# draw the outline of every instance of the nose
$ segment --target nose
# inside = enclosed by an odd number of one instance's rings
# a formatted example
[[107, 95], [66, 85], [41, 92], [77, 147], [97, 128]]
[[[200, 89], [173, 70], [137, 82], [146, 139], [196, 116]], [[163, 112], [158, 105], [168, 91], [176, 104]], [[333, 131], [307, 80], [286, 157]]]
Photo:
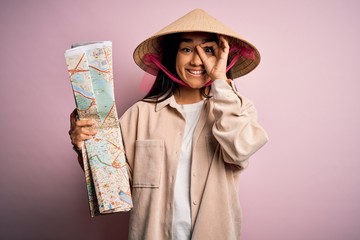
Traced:
[[202, 65], [202, 61], [200, 57], [199, 56], [197, 51], [194, 51], [192, 56], [190, 64], [193, 66], [200, 66]]

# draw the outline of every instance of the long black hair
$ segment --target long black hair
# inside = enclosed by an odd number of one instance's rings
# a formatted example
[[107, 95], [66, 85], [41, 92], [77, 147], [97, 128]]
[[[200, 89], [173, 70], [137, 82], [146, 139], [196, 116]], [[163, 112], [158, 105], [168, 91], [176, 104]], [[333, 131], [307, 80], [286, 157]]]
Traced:
[[[167, 68], [173, 75], [179, 78], [176, 69], [176, 57], [178, 50], [181, 38], [182, 33], [176, 33], [167, 35], [159, 39], [158, 45], [161, 50], [160, 54], [161, 58], [161, 64]], [[159, 70], [157, 76], [153, 85], [150, 90], [143, 99], [143, 101], [148, 102], [153, 102], [158, 103], [163, 101], [167, 99], [172, 96], [179, 87], [179, 84], [173, 81], [160, 69]], [[207, 87], [202, 87], [200, 90], [202, 95], [207, 98], [211, 98], [205, 91]], [[216, 38], [216, 42], [218, 37], [214, 34]], [[209, 89], [212, 88], [210, 84]]]
[[[160, 39], [158, 43], [159, 47], [161, 50], [160, 54], [161, 58], [161, 64], [169, 70], [174, 76], [178, 77], [176, 70], [176, 57], [178, 49], [180, 43], [180, 39], [181, 33], [177, 33], [173, 34], [167, 35]], [[179, 88], [179, 84], [173, 81], [160, 69], [159, 70], [157, 76], [154, 83], [152, 87], [145, 97], [144, 97], [143, 101], [154, 102], [159, 102], [163, 101], [173, 95], [174, 92]]]

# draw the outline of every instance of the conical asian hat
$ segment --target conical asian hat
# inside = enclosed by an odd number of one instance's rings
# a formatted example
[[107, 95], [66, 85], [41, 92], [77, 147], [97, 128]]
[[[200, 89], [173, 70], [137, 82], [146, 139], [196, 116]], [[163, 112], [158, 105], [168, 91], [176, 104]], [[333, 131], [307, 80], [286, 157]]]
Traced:
[[[260, 61], [260, 55], [258, 49], [238, 34], [204, 11], [200, 9], [195, 9], [170, 24], [139, 44], [134, 51], [133, 56], [135, 63], [143, 70], [153, 74], [157, 71], [156, 67], [145, 63], [144, 58], [145, 54], [156, 54], [161, 56], [161, 47], [158, 45], [163, 37], [170, 34], [186, 32], [208, 32], [227, 36], [230, 46], [234, 46], [234, 45], [249, 49], [253, 52], [253, 57], [249, 58], [244, 56], [240, 57], [233, 67], [230, 69], [232, 78], [234, 79], [244, 75], [250, 72], [255, 68], [256, 68]], [[155, 69], [148, 69], [153, 68]]]

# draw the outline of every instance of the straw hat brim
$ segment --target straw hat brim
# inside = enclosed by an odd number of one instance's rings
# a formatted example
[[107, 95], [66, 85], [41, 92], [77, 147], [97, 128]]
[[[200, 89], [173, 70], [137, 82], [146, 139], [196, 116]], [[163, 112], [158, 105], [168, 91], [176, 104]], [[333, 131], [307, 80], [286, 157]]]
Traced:
[[144, 57], [147, 54], [160, 54], [161, 52], [159, 45], [160, 40], [167, 35], [176, 33], [193, 32], [206, 32], [218, 34], [226, 36], [229, 41], [230, 46], [234, 44], [243, 47], [252, 48], [254, 51], [254, 59], [246, 58], [243, 55], [230, 70], [232, 78], [234, 79], [247, 74], [257, 67], [260, 62], [260, 54], [256, 47], [247, 41], [242, 37], [211, 16], [201, 9], [195, 9], [167, 26], [139, 44], [134, 51], [133, 56], [135, 63], [142, 69], [154, 75], [158, 71], [155, 66], [145, 64]]

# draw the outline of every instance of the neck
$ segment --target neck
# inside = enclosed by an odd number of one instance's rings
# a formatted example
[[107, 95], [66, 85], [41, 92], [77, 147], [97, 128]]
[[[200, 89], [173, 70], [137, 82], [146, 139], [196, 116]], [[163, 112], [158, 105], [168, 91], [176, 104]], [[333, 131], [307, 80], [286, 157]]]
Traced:
[[[200, 89], [196, 89], [184, 86], [180, 86], [178, 90], [176, 91], [174, 95], [175, 99], [178, 104], [190, 104], [198, 102], [202, 100], [203, 98]], [[205, 90], [208, 91], [208, 89]]]

